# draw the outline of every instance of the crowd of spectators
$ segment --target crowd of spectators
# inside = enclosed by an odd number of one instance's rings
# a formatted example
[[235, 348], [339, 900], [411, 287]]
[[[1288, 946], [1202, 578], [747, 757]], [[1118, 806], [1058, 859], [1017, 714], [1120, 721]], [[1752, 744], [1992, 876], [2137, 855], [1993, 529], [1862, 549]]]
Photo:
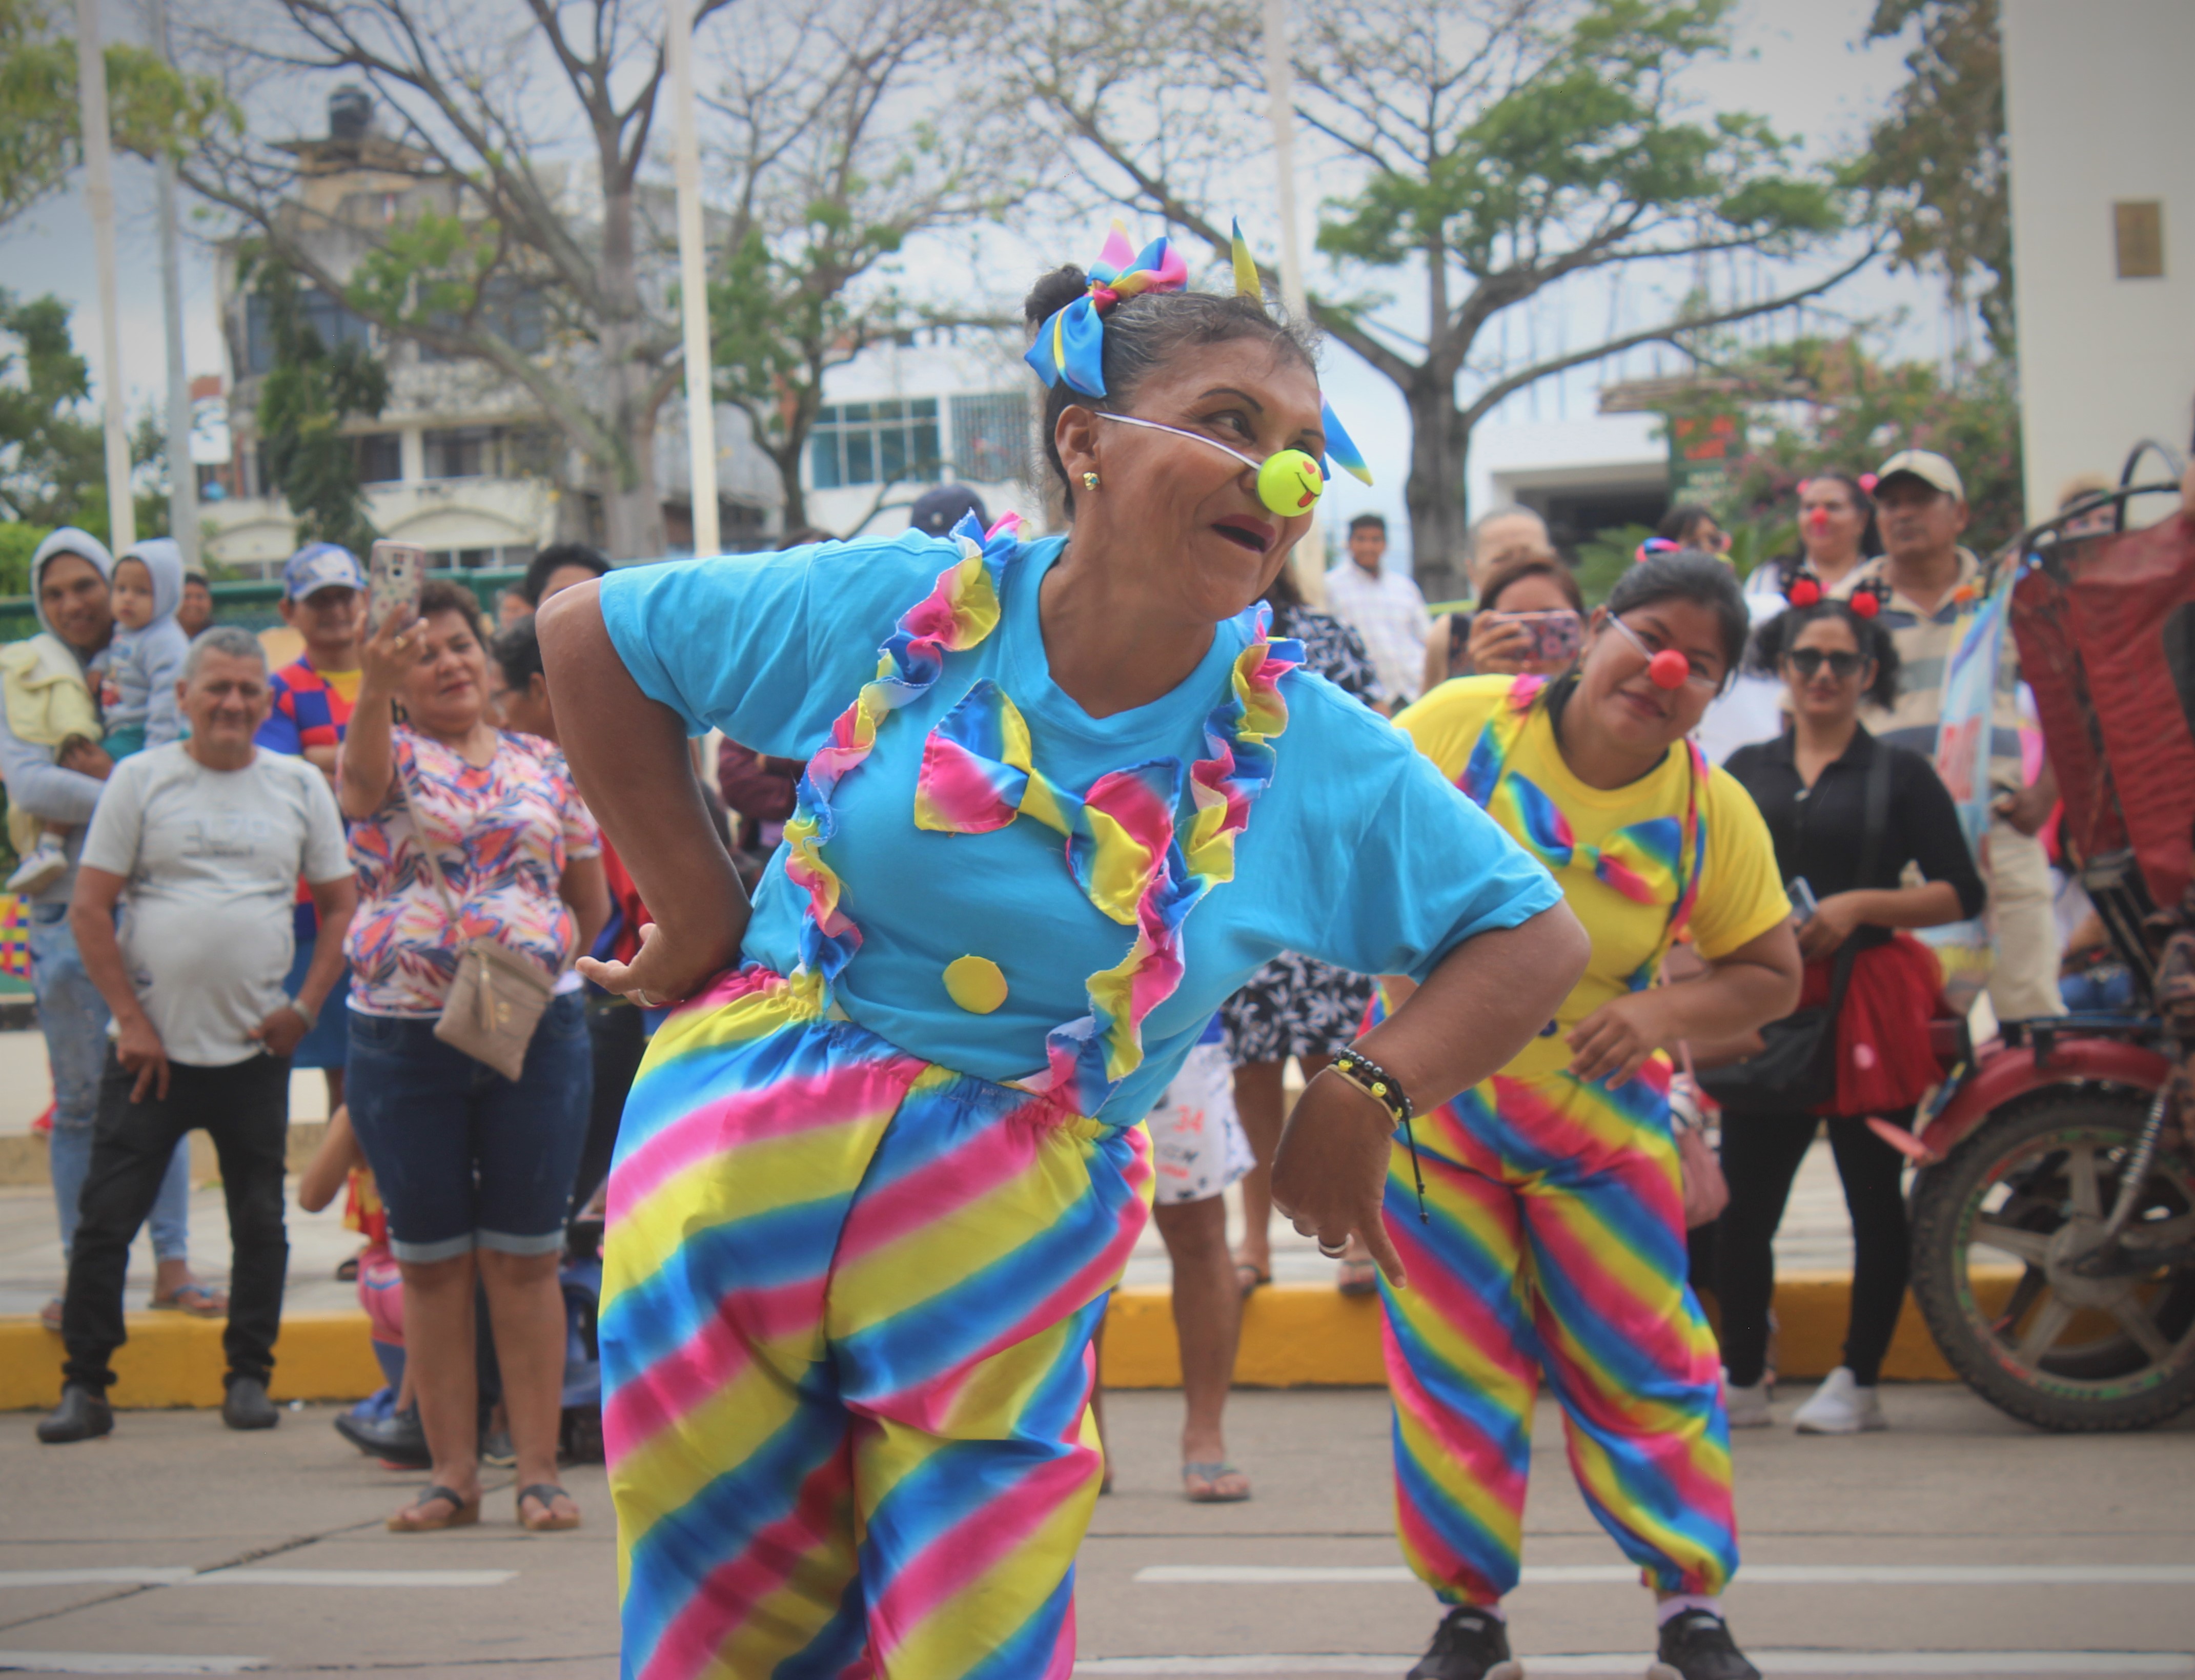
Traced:
[[[38, 547], [31, 571], [40, 634], [0, 651], [0, 758], [55, 1097], [50, 1156], [68, 1283], [43, 1314], [67, 1349], [63, 1401], [38, 1429], [49, 1441], [104, 1434], [130, 1243], [149, 1224], [156, 1260], [152, 1305], [227, 1319], [229, 1425], [263, 1429], [286, 1259], [280, 1194], [290, 1070], [321, 1070], [332, 1120], [302, 1197], [314, 1210], [343, 1194], [391, 1389], [343, 1430], [369, 1452], [431, 1474], [390, 1527], [433, 1529], [476, 1520], [484, 1436], [507, 1437], [526, 1527], [568, 1528], [579, 1515], [556, 1477], [566, 1317], [557, 1274], [573, 1219], [599, 1213], [624, 1099], [646, 1048], [649, 1012], [579, 981], [575, 956], [630, 960], [648, 913], [565, 772], [532, 614], [543, 601], [610, 569], [592, 549], [545, 548], [498, 601], [493, 631], [467, 590], [429, 579], [417, 610], [368, 627], [360, 563], [335, 544], [308, 544], [285, 565], [279, 613], [302, 648], [272, 672], [254, 636], [215, 625], [207, 581], [162, 539], [113, 557], [87, 532], [60, 530]], [[2042, 841], [2056, 784], [2021, 720], [2018, 660], [2007, 640], [1989, 745], [1996, 807], [1979, 866], [1931, 768], [1950, 639], [1987, 570], [1961, 541], [1968, 512], [1957, 468], [1939, 454], [1905, 450], [1870, 474], [1820, 473], [1800, 487], [1798, 548], [1747, 578], [1753, 657], [1707, 710], [1697, 739], [1754, 797], [1800, 906], [1808, 1003], [1840, 1011], [1841, 1075], [1829, 1105], [1725, 1131], [1722, 1161], [1733, 1194], [1702, 1278], [1720, 1294], [1731, 1424], [1769, 1421], [1771, 1243], [1801, 1157], [1826, 1120], [1859, 1253], [1845, 1366], [1799, 1423], [1832, 1434], [1882, 1425], [1875, 1382], [1905, 1285], [1901, 1154], [1883, 1132], [1910, 1123], [1937, 983], [1933, 956], [1906, 931], [1993, 912], [1992, 1004], [2003, 1019], [2060, 1013], [2058, 891]], [[1244, 1298], [1271, 1279], [1270, 1169], [1285, 1117], [1288, 1063], [1308, 1079], [1350, 1043], [1372, 1003], [1373, 981], [1294, 957], [1272, 964], [1234, 998], [1150, 1119], [1186, 1386], [1184, 1489], [1197, 1501], [1248, 1498], [1249, 1479], [1226, 1458], [1222, 1418]], [[1354, 518], [1316, 610], [1284, 569], [1268, 597], [1277, 634], [1300, 639], [1311, 669], [1390, 716], [1451, 676], [1562, 675], [1591, 615], [1538, 514], [1507, 506], [1478, 519], [1468, 535], [1470, 601], [1433, 618], [1375, 514]], [[439, 1030], [466, 962], [528, 964], [548, 993], [516, 1073], [498, 1073]], [[793, 815], [802, 766], [724, 739], [713, 769], [725, 839], [752, 879]], [[221, 1158], [234, 1251], [227, 1296], [189, 1274], [185, 1132], [207, 1129]], [[1674, 507], [1643, 550], [1725, 556], [1731, 541], [1710, 509]], [[938, 536], [981, 502], [945, 486], [911, 509], [913, 528]], [[1336, 1277], [1345, 1293], [1374, 1289], [1369, 1257], [1352, 1247]], [[1223, 1193], [1239, 1183], [1247, 1226], [1230, 1251]]]

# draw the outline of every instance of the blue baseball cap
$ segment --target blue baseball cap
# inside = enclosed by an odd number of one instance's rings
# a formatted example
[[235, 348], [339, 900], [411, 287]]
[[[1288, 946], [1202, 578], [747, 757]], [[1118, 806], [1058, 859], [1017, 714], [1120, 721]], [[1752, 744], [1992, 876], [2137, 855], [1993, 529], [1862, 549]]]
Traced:
[[284, 567], [283, 583], [285, 597], [293, 601], [302, 600], [324, 588], [337, 587], [357, 590], [364, 589], [366, 583], [355, 557], [345, 548], [329, 543], [315, 543], [306, 545], [291, 556]]

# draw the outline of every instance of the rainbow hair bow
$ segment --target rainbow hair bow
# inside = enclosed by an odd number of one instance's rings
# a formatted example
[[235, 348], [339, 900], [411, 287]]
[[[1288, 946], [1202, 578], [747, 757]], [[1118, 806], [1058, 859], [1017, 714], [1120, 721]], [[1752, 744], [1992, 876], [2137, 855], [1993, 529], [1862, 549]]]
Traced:
[[1045, 320], [1024, 359], [1049, 388], [1063, 380], [1074, 391], [1098, 398], [1107, 394], [1102, 368], [1103, 317], [1120, 301], [1149, 292], [1180, 291], [1187, 285], [1187, 262], [1163, 236], [1136, 252], [1130, 245], [1124, 225], [1114, 222], [1098, 261], [1090, 267], [1088, 291]]

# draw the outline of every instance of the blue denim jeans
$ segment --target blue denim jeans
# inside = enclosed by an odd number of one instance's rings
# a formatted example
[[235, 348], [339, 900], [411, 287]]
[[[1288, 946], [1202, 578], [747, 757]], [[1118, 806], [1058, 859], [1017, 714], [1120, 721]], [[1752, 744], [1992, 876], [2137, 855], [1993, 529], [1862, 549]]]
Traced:
[[[69, 923], [66, 903], [32, 905], [29, 942], [38, 1020], [46, 1042], [55, 1098], [49, 1160], [64, 1253], [73, 1242], [82, 1190], [89, 1170], [101, 1073], [109, 1047], [107, 1006], [85, 971]], [[187, 1257], [188, 1149], [187, 1138], [176, 1145], [148, 1221], [155, 1256], [164, 1262]]]
[[591, 1079], [590, 1044], [582, 997], [575, 991], [554, 998], [534, 1031], [519, 1080], [512, 1081], [435, 1037], [435, 1018], [384, 1016], [351, 1011], [346, 1095], [352, 1123], [386, 1209], [391, 1250], [399, 1260], [430, 1264], [484, 1247], [516, 1255], [552, 1254], [562, 1247], [567, 1207], [587, 1128]]

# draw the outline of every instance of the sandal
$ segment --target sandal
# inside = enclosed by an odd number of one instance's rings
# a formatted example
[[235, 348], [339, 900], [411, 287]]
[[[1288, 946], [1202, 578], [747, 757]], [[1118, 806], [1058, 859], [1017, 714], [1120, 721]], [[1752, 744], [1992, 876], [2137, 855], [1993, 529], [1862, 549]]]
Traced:
[[[390, 1516], [384, 1524], [389, 1531], [400, 1533], [433, 1532], [477, 1524], [480, 1516], [481, 1501], [477, 1493], [469, 1503], [452, 1489], [439, 1484], [430, 1484], [406, 1509]], [[435, 1503], [446, 1503], [452, 1512], [446, 1518], [422, 1517], [409, 1514]]]
[[[1237, 1503], [1248, 1500], [1252, 1496], [1249, 1481], [1237, 1468], [1224, 1461], [1184, 1462], [1182, 1470], [1185, 1499], [1190, 1503], [1203, 1504]], [[1231, 1477], [1238, 1486], [1226, 1488], [1221, 1485]]]
[[1246, 1298], [1257, 1290], [1271, 1284], [1270, 1271], [1246, 1261], [1236, 1261], [1234, 1269], [1239, 1298]]
[[[570, 1517], [558, 1517], [553, 1510], [556, 1499], [572, 1500], [567, 1490], [555, 1483], [533, 1484], [517, 1492], [516, 1507], [517, 1519], [524, 1528], [534, 1533], [573, 1530], [581, 1525], [582, 1518], [576, 1508]], [[537, 1502], [544, 1514], [539, 1520], [527, 1516], [526, 1507], [528, 1499]]]
[[195, 1281], [180, 1286], [170, 1296], [153, 1297], [148, 1303], [149, 1310], [181, 1311], [191, 1316], [205, 1319], [225, 1318], [228, 1315], [229, 1304], [226, 1293]]

